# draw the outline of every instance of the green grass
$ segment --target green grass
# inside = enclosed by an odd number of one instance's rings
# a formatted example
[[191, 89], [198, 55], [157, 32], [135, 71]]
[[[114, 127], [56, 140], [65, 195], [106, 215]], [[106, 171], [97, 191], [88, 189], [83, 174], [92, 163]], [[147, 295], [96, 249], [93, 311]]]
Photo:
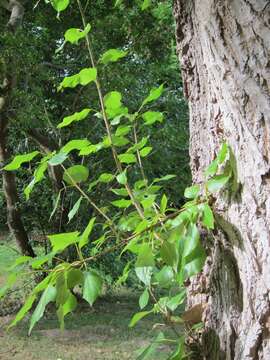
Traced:
[[[29, 318], [21, 322], [18, 327], [8, 332], [3, 331], [14, 316], [0, 317], [0, 360], [7, 360], [105, 360], [129, 360], [136, 359], [136, 352], [141, 348], [147, 346], [160, 330], [153, 327], [157, 319], [153, 317], [148, 317], [139, 322], [135, 328], [130, 329], [128, 325], [133, 314], [139, 311], [138, 304], [138, 294], [131, 290], [124, 290], [102, 298], [91, 308], [85, 303], [81, 304], [76, 312], [68, 316], [66, 322], [66, 329], [63, 333], [59, 329], [55, 311], [48, 312], [35, 328], [31, 336], [27, 337]], [[0, 287], [5, 282], [7, 268], [11, 265], [18, 254], [12, 248], [16, 248], [13, 242], [4, 243], [5, 239], [0, 237]], [[162, 345], [158, 352], [151, 358], [158, 360], [166, 358], [164, 354], [168, 351], [168, 347]]]
[[[18, 327], [11, 331], [0, 334], [0, 360], [23, 360], [25, 359], [32, 360], [121, 360], [136, 359], [136, 351], [142, 347], [146, 347], [157, 334], [159, 330], [153, 328], [154, 322], [154, 318], [149, 317], [139, 322], [135, 328], [131, 329], [128, 326], [132, 314], [138, 310], [137, 302], [136, 298], [130, 293], [124, 296], [112, 297], [109, 299], [101, 299], [94, 308], [90, 308], [86, 305], [81, 305], [78, 311], [67, 318], [66, 325], [66, 330], [62, 332], [58, 329], [58, 321], [53, 313], [48, 314], [37, 326], [30, 337], [27, 336], [28, 323], [24, 321]], [[164, 359], [164, 355], [169, 349], [162, 345], [158, 352], [152, 359]], [[2, 324], [9, 318], [2, 318]]]
[[3, 285], [4, 281], [5, 280], [8, 267], [9, 267], [18, 255], [17, 251], [16, 253], [16, 248], [13, 242], [10, 242], [10, 245], [5, 242], [4, 242], [8, 236], [2, 235], [4, 236], [0, 236], [0, 286]]

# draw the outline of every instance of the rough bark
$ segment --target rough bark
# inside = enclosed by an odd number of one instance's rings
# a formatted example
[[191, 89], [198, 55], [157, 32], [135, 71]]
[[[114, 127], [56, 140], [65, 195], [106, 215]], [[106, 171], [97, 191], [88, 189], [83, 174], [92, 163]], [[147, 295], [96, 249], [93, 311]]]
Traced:
[[202, 338], [202, 354], [205, 359], [270, 359], [270, 300], [269, 296], [270, 280], [270, 142], [270, 98], [269, 94], [270, 78], [270, 2], [263, 0], [175, 0], [176, 36], [183, 77], [184, 91], [190, 107], [190, 147], [191, 165], [194, 182], [203, 182], [203, 170], [213, 159], [221, 143], [225, 140], [229, 143], [235, 157], [237, 170], [237, 179], [240, 185], [237, 197], [219, 197], [215, 205], [217, 223], [209, 258], [202, 274], [192, 281], [189, 296], [189, 306], [202, 302], [207, 304], [204, 316], [206, 328]]

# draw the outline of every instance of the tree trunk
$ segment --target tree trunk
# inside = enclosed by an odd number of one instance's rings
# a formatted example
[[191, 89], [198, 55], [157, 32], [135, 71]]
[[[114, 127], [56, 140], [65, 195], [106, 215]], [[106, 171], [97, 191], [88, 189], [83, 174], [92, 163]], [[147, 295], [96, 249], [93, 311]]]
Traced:
[[[35, 255], [34, 251], [29, 242], [28, 236], [26, 231], [22, 222], [19, 206], [19, 200], [17, 192], [15, 176], [14, 173], [8, 171], [2, 170], [3, 188], [4, 195], [6, 200], [7, 208], [7, 218], [8, 226], [10, 231], [14, 236], [18, 246], [22, 254], [25, 255], [34, 257]], [[0, 108], [0, 160], [1, 168], [8, 161], [8, 157], [6, 146], [7, 122], [3, 119]]]
[[236, 159], [237, 179], [240, 185], [237, 196], [230, 200], [219, 197], [215, 205], [217, 224], [213, 237], [214, 241], [207, 263], [202, 274], [192, 281], [189, 294], [189, 306], [202, 302], [207, 304], [204, 314], [205, 330], [202, 339], [202, 354], [204, 359], [270, 359], [270, 218], [270, 100], [269, 92], [270, 80], [270, 1], [261, 0], [175, 0], [176, 37], [182, 69], [184, 91], [190, 107], [190, 147], [191, 165], [194, 183], [203, 181], [203, 171], [213, 158], [224, 140], [228, 142]]
[[[3, 192], [6, 200], [7, 210], [7, 220], [9, 229], [15, 238], [18, 246], [22, 254], [34, 257], [35, 254], [29, 242], [28, 236], [22, 221], [19, 206], [19, 199], [16, 185], [16, 181], [14, 173], [2, 170], [3, 188]], [[8, 117], [8, 110], [10, 110], [11, 104], [11, 95], [13, 90], [16, 86], [16, 73], [15, 66], [12, 61], [7, 62], [3, 59], [0, 58], [0, 63], [2, 71], [0, 74], [0, 169], [8, 162], [9, 158], [7, 147], [8, 125], [9, 122]], [[6, 63], [9, 64], [10, 69], [7, 69]], [[12, 68], [12, 72], [8, 71]]]

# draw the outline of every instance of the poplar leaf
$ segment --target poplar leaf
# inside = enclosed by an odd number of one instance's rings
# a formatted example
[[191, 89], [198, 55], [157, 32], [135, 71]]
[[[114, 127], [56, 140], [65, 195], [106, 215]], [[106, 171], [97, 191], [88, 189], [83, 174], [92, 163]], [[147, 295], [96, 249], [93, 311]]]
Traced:
[[35, 151], [27, 154], [19, 155], [15, 156], [13, 160], [7, 165], [3, 168], [4, 170], [11, 171], [19, 169], [23, 163], [25, 163], [29, 162], [35, 158], [39, 153], [38, 151]]

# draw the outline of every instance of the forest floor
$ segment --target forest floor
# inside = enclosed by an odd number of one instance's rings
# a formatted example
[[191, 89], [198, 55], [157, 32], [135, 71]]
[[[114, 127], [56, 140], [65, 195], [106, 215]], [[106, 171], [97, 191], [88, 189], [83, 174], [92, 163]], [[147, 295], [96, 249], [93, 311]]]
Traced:
[[[76, 312], [66, 317], [66, 328], [63, 332], [59, 330], [57, 318], [55, 312], [47, 312], [44, 318], [38, 323], [30, 337], [27, 336], [29, 321], [22, 321], [14, 330], [5, 331], [6, 326], [12, 319], [14, 315], [0, 317], [0, 360], [129, 360], [137, 359], [138, 350], [149, 345], [152, 339], [156, 337], [160, 329], [157, 329], [153, 318], [147, 317], [139, 322], [132, 330], [128, 325], [133, 314], [139, 311], [138, 302], [138, 295], [132, 290], [124, 290], [102, 298], [91, 308], [85, 303], [81, 304]], [[5, 282], [5, 271], [14, 257], [14, 251], [2, 245], [0, 249], [0, 287]], [[162, 345], [152, 359], [161, 359], [168, 350], [167, 346]]]

